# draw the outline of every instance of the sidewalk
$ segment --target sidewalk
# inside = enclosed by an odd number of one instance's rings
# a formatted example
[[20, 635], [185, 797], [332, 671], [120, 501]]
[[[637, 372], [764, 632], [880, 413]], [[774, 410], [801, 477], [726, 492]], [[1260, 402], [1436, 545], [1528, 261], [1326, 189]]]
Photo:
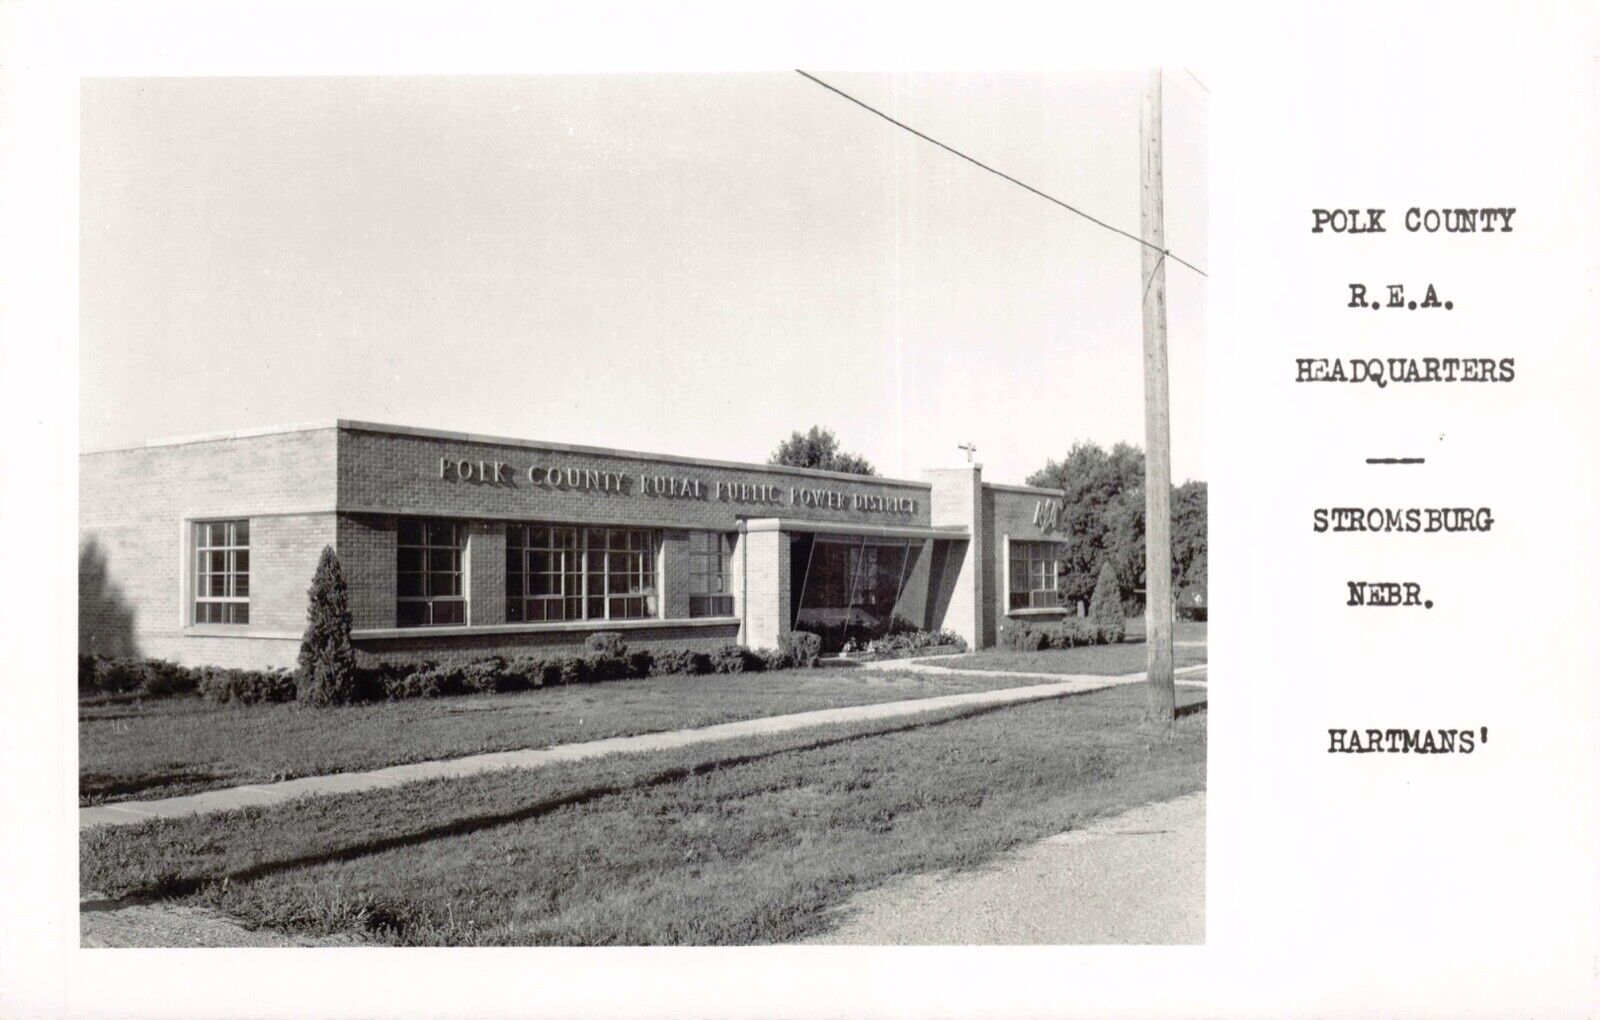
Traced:
[[1008, 854], [977, 871], [924, 873], [861, 895], [844, 908], [842, 924], [810, 944], [921, 945], [1133, 945], [1203, 944], [1205, 909], [1205, 795], [1203, 791], [1168, 801], [1145, 805], [1048, 838]]
[[[464, 776], [501, 769], [532, 768], [620, 753], [638, 753], [834, 724], [910, 716], [955, 707], [981, 707], [1054, 698], [1142, 681], [1145, 675], [1104, 676], [1010, 673], [1004, 675], [1046, 679], [1051, 682], [1028, 686], [780, 715], [706, 727], [644, 734], [542, 748], [484, 754], [394, 766], [378, 770], [306, 777], [276, 783], [235, 787], [158, 800], [117, 802], [80, 808], [80, 830], [103, 825], [133, 824], [157, 817], [177, 817], [261, 805], [273, 805], [297, 797], [372, 790], [420, 780]], [[996, 675], [990, 671], [955, 669], [927, 665], [921, 660], [900, 660], [863, 666], [973, 675]], [[1192, 675], [1205, 669], [1204, 664], [1176, 671], [1179, 676]]]

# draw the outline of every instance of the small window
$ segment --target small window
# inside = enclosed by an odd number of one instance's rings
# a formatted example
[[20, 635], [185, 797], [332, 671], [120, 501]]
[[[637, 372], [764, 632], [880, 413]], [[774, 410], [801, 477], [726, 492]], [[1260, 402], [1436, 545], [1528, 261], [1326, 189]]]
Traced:
[[1060, 557], [1063, 546], [1055, 543], [1039, 542], [1011, 542], [1010, 547], [1010, 580], [1009, 609], [1046, 608], [1059, 608], [1062, 604], [1059, 580], [1062, 565]]
[[734, 607], [730, 584], [730, 569], [734, 540], [733, 534], [709, 532], [691, 532], [689, 552], [689, 616], [694, 617], [721, 617], [734, 615]]
[[193, 622], [197, 624], [247, 624], [249, 620], [249, 520], [198, 522], [194, 524], [194, 550], [195, 560]]
[[462, 583], [462, 550], [466, 527], [456, 522], [411, 519], [402, 519], [398, 524], [397, 547], [397, 624], [402, 627], [458, 625], [465, 623], [465, 602]]

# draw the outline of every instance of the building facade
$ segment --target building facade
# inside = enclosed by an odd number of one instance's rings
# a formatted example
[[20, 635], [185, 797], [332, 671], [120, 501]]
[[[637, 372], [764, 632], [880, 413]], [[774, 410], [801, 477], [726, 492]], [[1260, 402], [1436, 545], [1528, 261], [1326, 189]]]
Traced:
[[1009, 621], [1060, 618], [1061, 492], [983, 482], [979, 465], [931, 470], [915, 481], [489, 437], [342, 420], [329, 424], [166, 441], [80, 457], [80, 650], [115, 656], [156, 656], [192, 664], [292, 666], [305, 621], [307, 591], [322, 549], [335, 548], [348, 581], [357, 651], [381, 657], [445, 660], [577, 645], [593, 630], [619, 630], [635, 645], [774, 647], [791, 629], [818, 632], [829, 650], [900, 629], [951, 629], [976, 648], [992, 644]]

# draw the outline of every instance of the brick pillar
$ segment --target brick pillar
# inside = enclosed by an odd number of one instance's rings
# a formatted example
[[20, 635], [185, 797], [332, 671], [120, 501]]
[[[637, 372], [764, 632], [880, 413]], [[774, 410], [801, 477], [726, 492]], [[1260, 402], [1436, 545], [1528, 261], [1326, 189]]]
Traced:
[[739, 558], [743, 566], [743, 643], [750, 648], [777, 648], [781, 635], [789, 633], [791, 616], [789, 536], [777, 529], [776, 522], [752, 521], [747, 532], [741, 536]]
[[469, 624], [477, 626], [506, 623], [506, 526], [501, 522], [473, 521], [468, 524], [467, 546], [465, 552], [465, 582]]
[[683, 619], [689, 616], [690, 537], [688, 531], [664, 530], [661, 534], [661, 545], [659, 561], [658, 598], [661, 617], [665, 619]]
[[968, 542], [948, 542], [949, 553], [943, 578], [930, 579], [930, 583], [941, 584], [948, 595], [943, 621], [935, 624], [957, 632], [973, 649], [985, 646], [988, 628], [984, 626], [985, 587], [991, 582], [984, 575], [986, 533], [982, 498], [981, 465], [973, 464], [955, 468], [927, 470], [925, 476], [932, 486], [930, 497], [930, 524], [935, 527], [963, 527], [971, 534]]

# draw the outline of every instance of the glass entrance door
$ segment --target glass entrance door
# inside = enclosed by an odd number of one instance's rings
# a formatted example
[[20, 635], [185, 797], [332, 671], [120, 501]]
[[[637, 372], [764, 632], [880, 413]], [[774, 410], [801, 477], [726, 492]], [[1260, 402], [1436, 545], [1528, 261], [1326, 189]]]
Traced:
[[805, 562], [794, 561], [791, 569], [802, 572], [794, 628], [814, 632], [822, 638], [824, 651], [837, 651], [853, 640], [858, 646], [892, 631], [919, 628], [903, 609], [907, 578], [911, 576], [925, 543], [919, 539], [885, 539], [862, 536], [817, 535], [811, 540]]

